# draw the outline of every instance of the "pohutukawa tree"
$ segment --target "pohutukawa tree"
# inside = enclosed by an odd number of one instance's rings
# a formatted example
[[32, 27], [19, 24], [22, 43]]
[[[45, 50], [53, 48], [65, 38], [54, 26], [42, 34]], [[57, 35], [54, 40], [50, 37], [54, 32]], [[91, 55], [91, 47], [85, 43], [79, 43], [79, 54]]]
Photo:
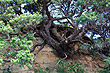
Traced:
[[[110, 43], [110, 4], [109, 0], [0, 0], [0, 48], [1, 48], [0, 52], [1, 56], [0, 63], [2, 65], [8, 62], [9, 62], [13, 63], [7, 68], [3, 68], [9, 70], [10, 70], [11, 65], [16, 64], [26, 65], [26, 66], [30, 67], [30, 63], [33, 59], [34, 55], [38, 54], [39, 51], [43, 49], [43, 47], [47, 44], [51, 47], [57, 52], [60, 57], [72, 57], [76, 51], [71, 45], [72, 45], [77, 42], [82, 44], [87, 43], [86, 45], [91, 44], [88, 46], [92, 46], [100, 50], [100, 49], [109, 48], [110, 46], [108, 43]], [[92, 40], [95, 35], [99, 34], [104, 43], [100, 43], [103, 44], [98, 46]], [[43, 43], [37, 43], [34, 45], [32, 44], [32, 40], [35, 40], [35, 37], [40, 37], [44, 40]], [[41, 46], [39, 50], [33, 55], [32, 51], [33, 52], [37, 46]], [[85, 35], [89, 32], [93, 33], [92, 34], [90, 38], [87, 38]], [[82, 41], [82, 40], [82, 39], [86, 41]]]

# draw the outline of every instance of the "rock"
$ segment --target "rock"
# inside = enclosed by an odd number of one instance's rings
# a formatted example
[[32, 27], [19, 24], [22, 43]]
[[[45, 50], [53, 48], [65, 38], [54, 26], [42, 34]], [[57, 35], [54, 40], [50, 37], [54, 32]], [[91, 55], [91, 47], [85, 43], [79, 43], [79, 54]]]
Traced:
[[104, 67], [106, 63], [101, 61], [98, 61], [98, 65], [99, 67], [104, 68]]
[[[53, 55], [55, 54], [51, 52], [53, 52], [52, 48], [51, 48], [47, 45], [45, 45], [45, 46], [38, 54], [35, 60], [35, 63], [39, 64], [39, 65], [41, 68], [45, 68], [49, 66], [55, 61], [59, 59], [56, 55]], [[39, 50], [38, 49], [37, 47], [35, 51]]]
[[88, 56], [85, 56], [86, 60], [88, 61], [92, 61], [92, 57]]

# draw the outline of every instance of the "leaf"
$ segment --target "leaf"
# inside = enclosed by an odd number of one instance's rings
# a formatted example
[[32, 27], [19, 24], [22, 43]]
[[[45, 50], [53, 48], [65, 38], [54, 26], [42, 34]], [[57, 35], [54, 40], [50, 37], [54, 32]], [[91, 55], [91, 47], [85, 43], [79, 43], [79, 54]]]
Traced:
[[102, 24], [99, 23], [96, 25], [100, 26]]
[[26, 66], [30, 68], [33, 66], [28, 63], [26, 63]]

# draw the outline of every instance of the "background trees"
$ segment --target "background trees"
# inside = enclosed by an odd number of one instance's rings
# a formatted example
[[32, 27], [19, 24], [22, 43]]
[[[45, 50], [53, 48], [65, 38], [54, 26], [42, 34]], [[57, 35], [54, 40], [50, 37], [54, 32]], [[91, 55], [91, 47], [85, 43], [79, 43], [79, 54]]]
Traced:
[[[76, 51], [71, 45], [72, 45], [77, 42], [82, 44], [82, 48], [86, 46], [87, 49], [90, 49], [91, 53], [95, 52], [104, 53], [108, 56], [110, 44], [110, 2], [107, 0], [58, 0], [10, 0], [1, 0], [0, 3], [0, 33], [1, 35], [0, 40], [0, 44], [1, 52], [0, 50], [1, 56], [0, 63], [1, 65], [7, 62], [11, 62], [12, 64], [7, 68], [3, 68], [9, 70], [10, 70], [10, 66], [13, 64], [18, 64], [25, 65], [29, 67], [31, 67], [31, 66], [30, 62], [33, 60], [33, 56], [37, 54], [42, 48], [43, 50], [44, 45], [47, 44], [51, 47], [56, 50], [60, 57], [72, 57]], [[36, 38], [37, 36], [41, 37], [44, 41], [44, 42], [40, 44], [36, 43], [36, 45], [33, 45], [32, 40], [35, 40], [35, 36]], [[41, 46], [41, 47], [38, 52], [34, 53], [36, 54], [30, 53], [33, 52], [36, 46]], [[100, 35], [100, 39], [90, 40], [93, 39], [95, 35]], [[91, 32], [91, 34], [90, 39], [84, 36], [86, 35]], [[87, 41], [81, 41], [83, 40], [81, 39], [85, 40]]]

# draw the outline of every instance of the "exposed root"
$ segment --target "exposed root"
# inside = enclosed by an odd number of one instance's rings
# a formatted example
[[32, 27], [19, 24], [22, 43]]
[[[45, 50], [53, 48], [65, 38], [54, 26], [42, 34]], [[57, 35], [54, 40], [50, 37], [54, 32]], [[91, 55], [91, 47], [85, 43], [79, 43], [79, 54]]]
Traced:
[[32, 65], [33, 67], [33, 63], [36, 58], [38, 53], [43, 49], [46, 43], [42, 43], [34, 45], [31, 51], [32, 53], [34, 51], [37, 46], [41, 46], [35, 54], [34, 52], [35, 57], [33, 61], [32, 60]]
[[60, 62], [66, 59], [68, 58], [66, 57], [68, 57], [66, 53], [64, 53], [65, 55], [65, 57], [59, 60], [55, 66], [54, 67], [58, 65], [59, 63]]
[[34, 51], [37, 46], [41, 46], [45, 43], [38, 43], [34, 45], [33, 44], [33, 48], [29, 51], [31, 52], [35, 52]]
[[33, 55], [36, 55], [44, 48], [45, 44], [46, 43], [43, 43], [36, 53]]

